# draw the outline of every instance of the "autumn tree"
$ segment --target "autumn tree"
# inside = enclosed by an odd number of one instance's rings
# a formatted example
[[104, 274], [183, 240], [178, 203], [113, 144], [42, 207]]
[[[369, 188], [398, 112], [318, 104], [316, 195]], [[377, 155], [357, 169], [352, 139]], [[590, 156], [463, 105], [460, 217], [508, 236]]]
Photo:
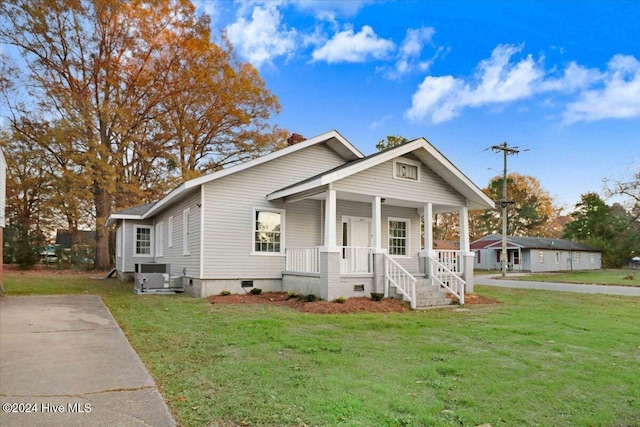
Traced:
[[[508, 209], [507, 234], [515, 236], [529, 236], [536, 235], [545, 236], [547, 231], [546, 226], [553, 215], [554, 209], [551, 197], [541, 186], [539, 182], [535, 177], [512, 173], [507, 176], [507, 192], [510, 203]], [[500, 233], [502, 228], [501, 207], [492, 210], [473, 212], [474, 220], [484, 232], [483, 234]], [[502, 200], [503, 182], [503, 177], [499, 176], [492, 179], [487, 188], [483, 190], [493, 200]]]
[[[8, 96], [11, 125], [25, 135], [33, 135], [33, 142], [48, 149], [66, 181], [65, 194], [72, 194], [71, 190], [86, 189], [89, 194], [84, 201], [81, 190], [73, 192], [74, 201], [62, 197], [69, 207], [81, 213], [83, 203], [89, 202], [97, 238], [96, 269], [109, 268], [108, 232], [105, 221], [114, 208], [121, 209], [156, 199], [180, 180], [239, 161], [277, 146], [282, 131], [269, 125], [270, 115], [279, 111], [278, 103], [252, 66], [238, 62], [223, 36], [220, 46], [211, 41], [208, 17], [196, 15], [194, 6], [188, 0], [129, 1], [11, 0], [0, 3], [0, 13], [4, 17], [0, 29], [0, 41], [18, 48], [25, 65], [27, 81], [20, 84], [2, 84], [2, 90], [13, 90], [17, 96]], [[46, 133], [30, 132], [29, 128], [39, 128], [43, 119], [53, 124], [63, 138], [50, 139]], [[22, 90], [30, 87], [28, 95]]]
[[627, 203], [625, 203], [628, 207], [628, 212], [636, 222], [640, 222], [640, 170], [634, 174], [632, 178], [628, 180], [605, 180], [607, 187], [605, 193], [607, 197], [619, 196], [625, 199]]

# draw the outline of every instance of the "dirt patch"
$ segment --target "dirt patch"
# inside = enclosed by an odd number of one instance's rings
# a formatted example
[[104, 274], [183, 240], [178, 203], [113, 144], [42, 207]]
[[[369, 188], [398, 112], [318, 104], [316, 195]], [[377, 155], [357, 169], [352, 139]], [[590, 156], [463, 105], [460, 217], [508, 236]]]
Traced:
[[[207, 300], [212, 304], [273, 304], [287, 306], [302, 312], [318, 314], [330, 314], [371, 312], [376, 313], [403, 312], [411, 310], [410, 306], [406, 303], [392, 298], [386, 298], [380, 301], [374, 301], [370, 298], [364, 297], [350, 298], [341, 303], [329, 301], [322, 301], [306, 302], [297, 297], [290, 297], [286, 292], [267, 292], [259, 295], [247, 294], [216, 295], [208, 297]], [[484, 296], [473, 294], [465, 295], [465, 301], [467, 305], [482, 304], [494, 304], [499, 301]]]

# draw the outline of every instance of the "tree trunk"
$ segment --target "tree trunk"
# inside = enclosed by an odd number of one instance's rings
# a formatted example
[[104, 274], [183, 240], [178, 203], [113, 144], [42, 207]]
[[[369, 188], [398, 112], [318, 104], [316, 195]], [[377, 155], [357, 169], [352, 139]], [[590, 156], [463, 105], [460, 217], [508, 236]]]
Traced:
[[111, 266], [109, 254], [109, 231], [106, 225], [106, 222], [111, 212], [110, 194], [106, 189], [101, 188], [99, 184], [94, 184], [94, 197], [96, 212], [96, 249], [95, 264], [94, 268], [97, 270], [108, 270]]

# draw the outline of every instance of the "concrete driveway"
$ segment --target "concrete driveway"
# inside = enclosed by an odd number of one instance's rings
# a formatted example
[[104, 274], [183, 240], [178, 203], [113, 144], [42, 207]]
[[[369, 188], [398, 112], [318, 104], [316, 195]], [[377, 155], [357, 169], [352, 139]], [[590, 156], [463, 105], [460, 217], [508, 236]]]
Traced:
[[2, 407], [0, 414], [0, 426], [175, 426], [174, 421], [152, 378], [99, 296], [81, 295], [0, 297], [0, 400]]
[[514, 288], [548, 290], [557, 291], [587, 293], [630, 296], [640, 296], [640, 287], [599, 285], [576, 284], [545, 282], [540, 282], [513, 280], [509, 280], [509, 276], [504, 280], [492, 275], [477, 275], [473, 277], [475, 285], [483, 285]]

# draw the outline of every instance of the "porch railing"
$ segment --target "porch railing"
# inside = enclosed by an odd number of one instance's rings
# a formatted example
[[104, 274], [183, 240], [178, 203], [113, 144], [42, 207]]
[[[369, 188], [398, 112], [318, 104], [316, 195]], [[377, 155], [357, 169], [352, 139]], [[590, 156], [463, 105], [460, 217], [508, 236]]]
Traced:
[[384, 271], [385, 277], [384, 281], [385, 285], [384, 291], [385, 297], [389, 297], [389, 290], [390, 286], [394, 286], [396, 291], [406, 297], [410, 302], [412, 308], [416, 309], [416, 285], [417, 279], [413, 276], [396, 261], [387, 254], [385, 252], [384, 257]]
[[464, 260], [462, 255], [464, 251], [456, 250], [437, 250], [437, 260], [448, 269], [454, 273], [461, 275], [464, 273]]
[[449, 268], [450, 267], [433, 257], [427, 257], [427, 261], [429, 264], [429, 271], [434, 284], [445, 288], [459, 299], [460, 304], [464, 305], [464, 292], [466, 283], [462, 278], [459, 273]]
[[320, 247], [312, 247], [310, 248], [286, 248], [286, 270], [291, 272], [312, 273], [320, 273]]
[[341, 248], [341, 274], [368, 274], [374, 272], [374, 261], [373, 256], [375, 248], [365, 247], [342, 246]]

